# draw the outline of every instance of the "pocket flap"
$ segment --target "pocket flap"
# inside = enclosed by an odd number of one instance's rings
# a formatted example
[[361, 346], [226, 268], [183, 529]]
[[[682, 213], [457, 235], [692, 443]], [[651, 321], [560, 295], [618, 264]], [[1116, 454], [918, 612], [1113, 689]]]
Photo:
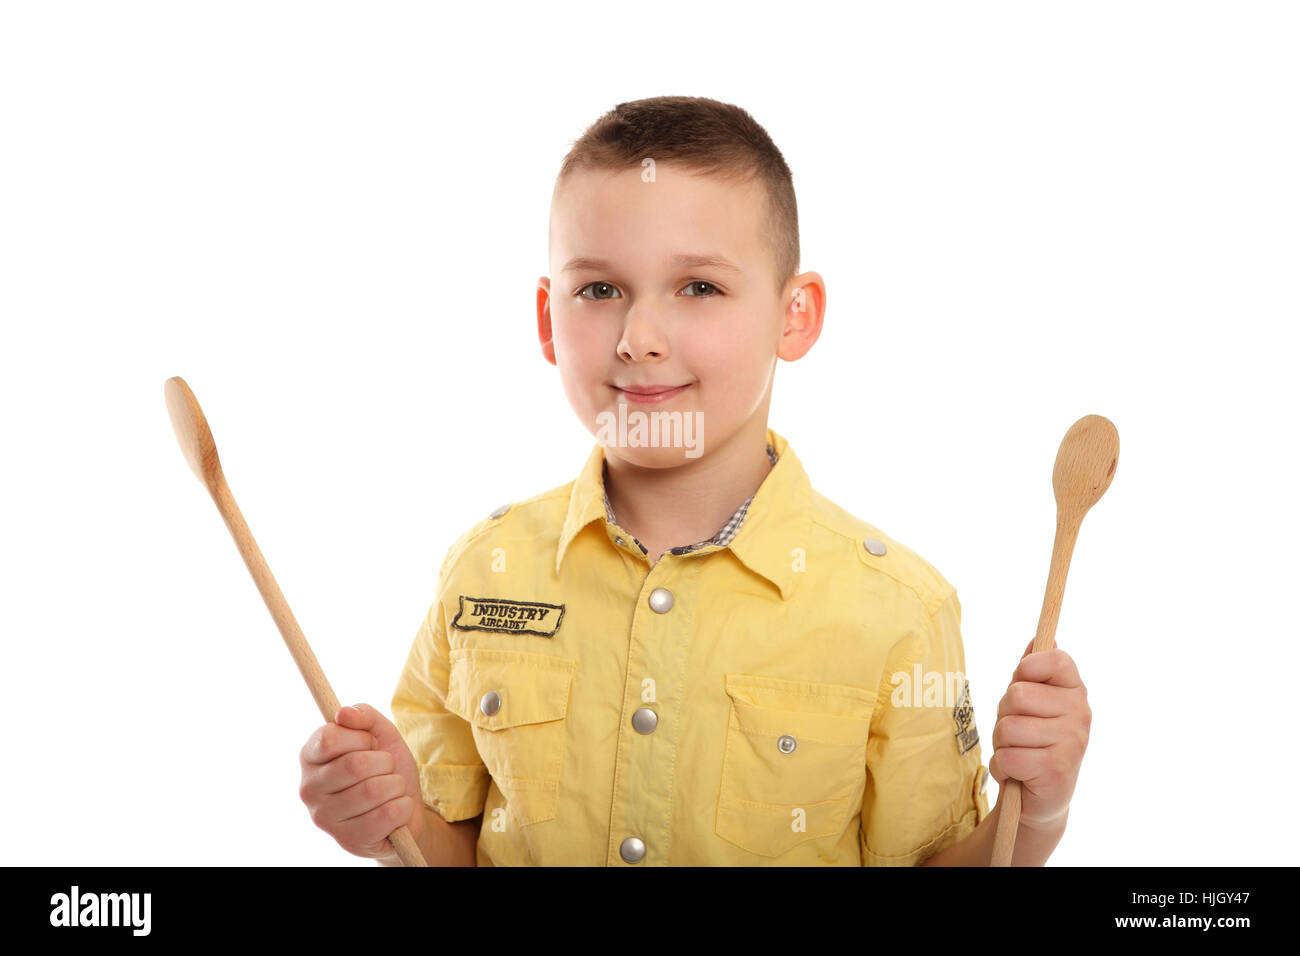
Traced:
[[778, 737], [796, 731], [796, 736], [835, 744], [858, 745], [867, 742], [876, 693], [852, 686], [746, 675], [730, 674], [725, 676], [725, 689], [733, 704], [737, 721], [747, 734]]
[[[473, 725], [491, 730], [556, 720], [565, 717], [576, 660], [544, 654], [479, 648], [451, 649], [446, 707]], [[481, 705], [485, 696], [493, 692], [498, 695], [499, 705], [493, 714], [485, 714]]]

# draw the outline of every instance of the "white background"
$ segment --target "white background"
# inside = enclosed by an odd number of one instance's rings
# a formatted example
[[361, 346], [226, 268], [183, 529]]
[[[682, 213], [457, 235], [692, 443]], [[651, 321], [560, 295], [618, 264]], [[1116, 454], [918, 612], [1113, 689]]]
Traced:
[[826, 278], [829, 307], [821, 340], [803, 360], [779, 367], [769, 424], [791, 441], [819, 491], [924, 556], [960, 590], [967, 663], [986, 762], [999, 699], [1038, 621], [1055, 525], [1050, 473], [1061, 436], [1083, 414], [1110, 417], [1122, 438], [1116, 478], [1081, 528], [1057, 634], [1087, 684], [1095, 718], [1066, 833], [1050, 864], [1277, 864], [1293, 862], [1297, 675], [1296, 336], [1300, 224], [1300, 18], [1289, 3], [656, 4], [432, 5], [228, 3], [6, 4], [0, 14], [0, 476], [4, 733], [0, 862], [14, 864], [358, 864], [312, 823], [297, 794], [299, 748], [321, 719], [210, 498], [184, 464], [165, 409], [163, 381], [183, 375], [206, 410], [234, 496], [340, 699], [387, 706], [448, 545], [489, 510], [571, 481], [593, 445], [536, 345], [534, 285], [545, 274], [548, 198], [561, 158], [585, 127], [617, 102], [662, 94], [705, 95], [746, 107], [773, 137], [795, 172], [804, 267]]

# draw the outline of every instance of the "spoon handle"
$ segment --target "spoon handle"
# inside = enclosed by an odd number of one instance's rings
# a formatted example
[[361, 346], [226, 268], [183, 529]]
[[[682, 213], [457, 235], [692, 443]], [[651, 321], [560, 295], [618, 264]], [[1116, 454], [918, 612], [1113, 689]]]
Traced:
[[[258, 547], [222, 474], [218, 472], [215, 481], [205, 482], [236, 544], [238, 549], [325, 721], [333, 722], [339, 710], [339, 703], [318, 662]], [[409, 830], [404, 824], [388, 836], [404, 866], [427, 866], [426, 862]]]
[[[1037, 630], [1031, 651], [1035, 653], [1055, 647], [1055, 635], [1068, 572], [1082, 517], [1069, 515], [1058, 509], [1055, 537], [1047, 585]], [[1008, 779], [1000, 790], [997, 805], [1000, 814], [992, 848], [990, 866], [1002, 867], [1011, 865], [1022, 806], [1022, 783], [1015, 779]]]

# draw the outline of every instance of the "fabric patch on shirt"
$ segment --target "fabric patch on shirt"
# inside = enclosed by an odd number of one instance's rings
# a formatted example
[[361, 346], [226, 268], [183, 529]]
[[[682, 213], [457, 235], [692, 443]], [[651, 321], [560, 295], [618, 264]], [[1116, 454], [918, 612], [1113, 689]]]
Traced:
[[460, 607], [450, 626], [464, 630], [478, 630], [498, 632], [527, 633], [550, 637], [554, 635], [559, 626], [566, 606], [492, 598], [484, 598], [459, 595]]
[[959, 750], [959, 754], [964, 754], [978, 743], [978, 732], [975, 725], [973, 708], [970, 701], [969, 680], [965, 680], [962, 691], [953, 712], [953, 717], [956, 728], [956, 736]]

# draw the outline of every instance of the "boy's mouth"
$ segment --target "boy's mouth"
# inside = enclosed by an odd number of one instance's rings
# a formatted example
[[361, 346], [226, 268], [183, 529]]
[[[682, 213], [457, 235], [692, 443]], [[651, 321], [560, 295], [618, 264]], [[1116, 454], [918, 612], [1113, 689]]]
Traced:
[[650, 404], [664, 402], [669, 400], [691, 387], [689, 383], [681, 386], [661, 385], [642, 385], [636, 386], [630, 385], [626, 387], [613, 386], [619, 397], [631, 402]]

